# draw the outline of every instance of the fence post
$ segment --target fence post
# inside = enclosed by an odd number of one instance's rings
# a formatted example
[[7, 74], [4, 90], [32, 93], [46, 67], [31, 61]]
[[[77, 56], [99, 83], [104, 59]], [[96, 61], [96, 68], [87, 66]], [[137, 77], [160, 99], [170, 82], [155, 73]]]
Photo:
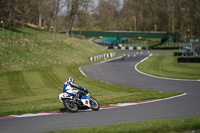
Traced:
[[7, 32], [7, 37], [6, 41], [9, 42], [10, 40], [10, 32]]
[[12, 39], [13, 45], [14, 43], [14, 36], [13, 34]]

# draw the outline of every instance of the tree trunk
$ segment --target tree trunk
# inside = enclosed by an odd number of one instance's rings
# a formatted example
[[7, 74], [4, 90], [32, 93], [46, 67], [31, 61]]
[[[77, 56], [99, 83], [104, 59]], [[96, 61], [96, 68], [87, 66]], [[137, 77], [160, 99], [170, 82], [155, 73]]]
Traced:
[[52, 22], [52, 18], [50, 18], [49, 31], [50, 33], [53, 32], [53, 27]]
[[155, 31], [157, 31], [157, 25], [155, 23], [154, 26]]
[[133, 20], [134, 18], [134, 31], [137, 31], [137, 23], [136, 16], [134, 16]]
[[12, 17], [12, 11], [10, 9], [9, 14], [8, 29], [10, 30], [11, 29]]
[[68, 22], [68, 24], [66, 28], [66, 36], [70, 36], [72, 27], [73, 27], [74, 17], [69, 17], [71, 18]]
[[69, 36], [70, 29], [68, 28], [66, 28], [66, 36]]
[[39, 14], [39, 27], [42, 27], [42, 15], [40, 11]]
[[21, 26], [24, 27], [25, 22], [24, 17], [21, 19]]
[[172, 33], [176, 32], [175, 31], [175, 26], [173, 18], [172, 20]]
[[44, 29], [47, 29], [46, 24], [46, 19], [45, 21], [44, 19], [43, 24]]
[[75, 17], [75, 16], [77, 13], [78, 9], [80, 5], [79, 4], [79, 0], [73, 0], [71, 4], [71, 10], [67, 16], [65, 20], [67, 21], [66, 24], [67, 22], [66, 27], [66, 36], [69, 36], [70, 34], [71, 29], [72, 29]]

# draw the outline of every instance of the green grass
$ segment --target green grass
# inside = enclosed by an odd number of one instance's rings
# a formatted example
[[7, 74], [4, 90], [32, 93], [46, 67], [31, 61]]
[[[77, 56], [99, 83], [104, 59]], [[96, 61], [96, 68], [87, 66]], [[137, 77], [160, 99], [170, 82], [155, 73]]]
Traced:
[[14, 37], [17, 38], [21, 37], [21, 36], [25, 38], [26, 37], [28, 36], [26, 35], [31, 35], [46, 34], [50, 34], [47, 30], [41, 29], [38, 27], [32, 27], [28, 25], [24, 25], [24, 27], [20, 26], [15, 27], [11, 27], [11, 29], [9, 30], [5, 28], [3, 30], [1, 26], [0, 29], [0, 38], [2, 38], [2, 34], [4, 33], [4, 37], [5, 39], [10, 38], [12, 38], [12, 36], [16, 36]]
[[117, 124], [105, 126], [101, 126], [85, 128], [80, 128], [68, 129], [64, 130], [48, 132], [51, 133], [162, 133], [175, 132], [173, 133], [180, 132], [184, 132], [191, 131], [189, 132], [195, 131], [199, 132], [200, 130], [200, 117], [196, 117], [194, 118], [175, 119], [163, 120], [159, 120], [140, 122], [135, 122], [129, 123]]
[[32, 26], [25, 25], [24, 27], [18, 26], [20, 27], [12, 27], [11, 30], [4, 29], [4, 31], [1, 26], [0, 29], [0, 44], [13, 44], [17, 45], [29, 44], [39, 43], [43, 41], [59, 39], [63, 39], [67, 37], [66, 36], [62, 34], [54, 33], [49, 33], [47, 30], [41, 29], [35, 26], [36, 27], [30, 27]]
[[20, 26], [16, 27], [12, 27], [11, 30], [15, 32], [22, 33], [37, 34], [46, 34], [49, 32], [47, 30], [41, 29], [40, 28], [35, 26], [35, 27], [30, 26], [28, 25], [24, 25], [24, 27]]
[[104, 83], [91, 78], [84, 77], [79, 71], [79, 67], [95, 63], [89, 61], [88, 57], [99, 54], [112, 52], [92, 43], [74, 38], [65, 38], [67, 39], [57, 40], [42, 41], [38, 43], [33, 43], [23, 42], [20, 44], [15, 45], [6, 43], [0, 44], [0, 108], [0, 116], [4, 116], [13, 114], [34, 113], [38, 112], [59, 110], [64, 107], [58, 99], [58, 95], [62, 92], [63, 85], [67, 76], [74, 77], [76, 83], [88, 89], [95, 98], [99, 101], [100, 105], [106, 105], [114, 103], [142, 100], [163, 98], [176, 95], [181, 93], [163, 92], [153, 91], [134, 88]]
[[172, 55], [174, 51], [168, 51], [166, 52], [159, 52], [155, 53], [147, 60], [146, 60], [138, 65], [138, 68], [139, 70], [149, 74], [158, 76], [163, 77], [173, 78], [182, 79], [200, 79], [200, 63], [178, 63], [177, 60], [178, 57]]
[[[20, 26], [22, 25], [18, 23], [14, 24], [16, 25], [15, 27], [11, 27], [11, 29], [9, 30], [5, 28], [8, 26], [4, 25], [4, 32], [9, 32], [17, 34], [19, 33], [32, 34], [45, 34], [49, 33], [48, 30], [39, 28], [38, 26], [33, 26], [33, 25], [31, 26], [27, 24], [23, 25], [25, 26]], [[1, 25], [0, 30], [1, 32], [0, 33], [2, 34], [2, 31], [3, 29]]]

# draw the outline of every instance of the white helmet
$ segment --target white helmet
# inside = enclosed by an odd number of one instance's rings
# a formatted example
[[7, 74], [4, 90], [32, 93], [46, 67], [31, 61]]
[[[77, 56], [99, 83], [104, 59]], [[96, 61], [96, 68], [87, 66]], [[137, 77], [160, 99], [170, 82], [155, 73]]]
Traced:
[[70, 77], [68, 77], [67, 80], [67, 82], [73, 82], [74, 84], [74, 79]]

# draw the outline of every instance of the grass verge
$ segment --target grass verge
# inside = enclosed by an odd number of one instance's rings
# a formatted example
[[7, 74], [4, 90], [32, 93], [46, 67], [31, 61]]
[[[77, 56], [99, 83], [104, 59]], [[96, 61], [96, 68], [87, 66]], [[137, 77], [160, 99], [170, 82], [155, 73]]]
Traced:
[[100, 81], [83, 76], [80, 72], [78, 67], [88, 65], [95, 63], [89, 61], [88, 57], [99, 54], [113, 52], [94, 44], [82, 40], [71, 38], [66, 38], [68, 39], [58, 40], [44, 41], [32, 44], [24, 43], [16, 45], [10, 44], [5, 44], [0, 45], [0, 108], [1, 106], [0, 116], [28, 113], [33, 113], [47, 111], [52, 111], [62, 109], [63, 107], [62, 103], [58, 101], [58, 96], [62, 91], [63, 85], [65, 81], [66, 77], [73, 77], [78, 85], [82, 86], [88, 89], [95, 98], [99, 101], [100, 105], [107, 105], [116, 103], [152, 99], [157, 99], [164, 98], [180, 94], [181, 93], [163, 92], [153, 91], [122, 86], [104, 83]]
[[159, 120], [140, 122], [135, 122], [129, 123], [117, 124], [105, 126], [101, 126], [85, 128], [81, 128], [75, 129], [77, 128], [72, 129], [68, 129], [64, 130], [48, 132], [51, 133], [123, 133], [162, 133], [175, 132], [173, 133], [180, 132], [185, 132], [189, 131], [192, 132], [196, 131], [199, 132], [200, 130], [200, 117], [194, 117], [196, 118], [191, 118], [175, 119], [163, 120]]
[[157, 52], [152, 55], [148, 60], [146, 60], [138, 65], [138, 69], [143, 72], [153, 75], [163, 77], [181, 79], [200, 79], [200, 73], [199, 69], [200, 67], [200, 63], [178, 63], [177, 60], [178, 57], [172, 55], [174, 51], [168, 51], [166, 52]]

